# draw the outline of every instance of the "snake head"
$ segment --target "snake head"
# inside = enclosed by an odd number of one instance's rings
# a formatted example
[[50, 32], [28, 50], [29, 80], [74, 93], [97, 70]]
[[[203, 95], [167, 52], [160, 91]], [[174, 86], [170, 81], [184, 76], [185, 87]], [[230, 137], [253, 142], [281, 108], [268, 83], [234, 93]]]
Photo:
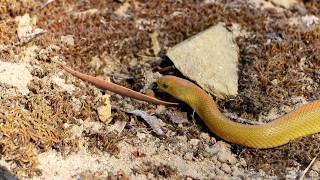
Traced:
[[157, 80], [157, 84], [160, 90], [161, 90], [180, 100], [185, 102], [188, 98], [186, 95], [189, 94], [187, 93], [190, 88], [187, 87], [190, 85], [189, 82], [183, 79], [173, 76], [168, 75], [162, 77]]

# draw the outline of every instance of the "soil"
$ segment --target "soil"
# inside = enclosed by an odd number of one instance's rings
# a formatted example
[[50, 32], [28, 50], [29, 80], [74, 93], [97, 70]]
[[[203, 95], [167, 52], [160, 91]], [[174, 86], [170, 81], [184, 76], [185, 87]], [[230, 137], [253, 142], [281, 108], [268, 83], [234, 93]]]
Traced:
[[[221, 111], [238, 119], [263, 123], [268, 122], [304, 103], [320, 99], [320, 3], [316, 0], [301, 1], [287, 9], [267, 1], [262, 0], [240, 1], [219, 0], [171, 1], [155, 0], [151, 1], [137, 0], [118, 1], [114, 0], [92, 0], [88, 1], [62, 0], [45, 1], [41, 0], [9, 1], [0, 2], [0, 50], [1, 68], [0, 89], [0, 176], [9, 179], [88, 179], [96, 178], [143, 179], [228, 179], [282, 178], [293, 179], [298, 178], [320, 151], [319, 134], [296, 140], [280, 147], [266, 150], [250, 149], [226, 142], [212, 134], [188, 106], [172, 107], [158, 106], [134, 100], [101, 90], [68, 74], [57, 66], [54, 60], [62, 60], [77, 71], [107, 79], [137, 91], [143, 91], [154, 86], [153, 82], [161, 75], [156, 70], [158, 66], [163, 67], [173, 65], [164, 53], [171, 47], [215, 24], [222, 22], [231, 31], [235, 24], [242, 32], [236, 40], [240, 49], [239, 70], [239, 95], [224, 100], [216, 98]], [[129, 113], [134, 110], [140, 110], [159, 119], [164, 134], [159, 135], [141, 118]], [[98, 111], [100, 105], [106, 103], [105, 94], [110, 94], [112, 122], [101, 121]], [[309, 168], [304, 177], [315, 178], [319, 176], [319, 168]], [[168, 73], [182, 76], [178, 71], [170, 69]]]

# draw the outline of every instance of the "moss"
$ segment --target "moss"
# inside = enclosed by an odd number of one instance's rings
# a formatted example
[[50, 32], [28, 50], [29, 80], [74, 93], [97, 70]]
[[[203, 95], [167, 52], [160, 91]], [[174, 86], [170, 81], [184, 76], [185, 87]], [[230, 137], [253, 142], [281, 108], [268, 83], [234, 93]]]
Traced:
[[[129, 17], [119, 17], [113, 13], [121, 4], [114, 1], [103, 1], [99, 0], [85, 1], [66, 0], [53, 2], [41, 9], [42, 1], [31, 0], [27, 1], [4, 1], [0, 6], [0, 44], [7, 45], [6, 49], [1, 49], [0, 58], [13, 61], [20, 52], [22, 47], [11, 46], [16, 43], [16, 25], [13, 17], [27, 13], [37, 16], [39, 20], [37, 26], [49, 31], [30, 43], [44, 49], [54, 45], [59, 46], [60, 50], [52, 50], [46, 59], [39, 57], [36, 63], [47, 72], [37, 75], [41, 80], [34, 80], [31, 91], [30, 96], [0, 99], [0, 148], [1, 156], [16, 165], [14, 171], [19, 176], [25, 175], [30, 176], [38, 175], [36, 154], [53, 148], [65, 155], [79, 148], [78, 139], [73, 139], [63, 124], [77, 124], [77, 119], [99, 121], [94, 106], [96, 96], [89, 87], [76, 81], [76, 86], [81, 87], [72, 96], [66, 93], [62, 93], [50, 85], [43, 85], [42, 79], [48, 76], [52, 70], [46, 65], [53, 56], [59, 56], [77, 69], [90, 74], [101, 73], [103, 68], [111, 61], [115, 62], [114, 72], [107, 72], [114, 74], [125, 74], [134, 78], [128, 81], [124, 78], [119, 78], [118, 83], [138, 90], [145, 85], [141, 75], [150, 68], [149, 62], [144, 57], [154, 56], [149, 33], [156, 31], [159, 33], [159, 41], [163, 52], [170, 47], [218, 22], [225, 22], [228, 28], [231, 23], [238, 23], [246, 31], [251, 34], [247, 37], [240, 37], [236, 41], [240, 48], [239, 81], [239, 95], [233, 99], [225, 100], [218, 100], [220, 107], [225, 108], [229, 111], [251, 120], [256, 120], [261, 114], [266, 113], [272, 108], [284, 105], [293, 105], [292, 98], [301, 96], [311, 101], [320, 98], [320, 75], [318, 71], [320, 68], [319, 29], [306, 30], [301, 26], [294, 26], [288, 25], [290, 17], [298, 16], [300, 12], [296, 9], [286, 10], [280, 12], [270, 9], [261, 10], [243, 1], [228, 1], [222, 0], [206, 4], [199, 0], [193, 1], [165, 1], [159, 0], [149, 1], [141, 0], [133, 2], [128, 11]], [[300, 162], [304, 167], [320, 148], [311, 144], [316, 144], [316, 138], [312, 136], [291, 143], [282, 147], [269, 150], [246, 150], [243, 156], [257, 169], [268, 169], [268, 173], [279, 174], [284, 173], [286, 168], [296, 166], [296, 162]], [[92, 152], [103, 151], [116, 155], [119, 150], [116, 144], [121, 140], [108, 133], [96, 133], [86, 132], [84, 135]], [[149, 170], [155, 173], [159, 177], [169, 178], [174, 176], [174, 169], [164, 165], [151, 165]], [[90, 68], [89, 63], [92, 57], [99, 56], [104, 53], [109, 54], [112, 58], [105, 61], [97, 73]], [[191, 138], [199, 136], [199, 129], [206, 130], [204, 125], [190, 127], [186, 130], [178, 127], [177, 133]], [[305, 1], [307, 13], [319, 15], [319, 2], [315, 0]], [[75, 40], [75, 46], [68, 46], [61, 44], [60, 39], [61, 35], [73, 35]], [[80, 17], [77, 13], [93, 8], [100, 10], [96, 14]], [[81, 110], [77, 112], [73, 109], [72, 98], [78, 98], [82, 105]], [[136, 108], [154, 111], [154, 106], [129, 102], [134, 104]], [[126, 100], [113, 97], [112, 105], [121, 106]], [[114, 118], [127, 119], [126, 115], [119, 115]], [[123, 133], [122, 137], [128, 138], [130, 135]], [[137, 61], [135, 65], [130, 65], [133, 60]], [[138, 172], [144, 172], [142, 167]], [[114, 140], [108, 139], [110, 135]]]
[[99, 149], [99, 151], [106, 152], [112, 155], [118, 155], [120, 151], [117, 145], [116, 145], [122, 138], [117, 135], [113, 133], [93, 133], [87, 132], [89, 133], [85, 133], [84, 137], [86, 138], [90, 138], [88, 140], [88, 149], [93, 153], [97, 153]]
[[145, 161], [145, 162], [138, 167], [137, 167], [133, 169], [133, 173], [141, 174], [145, 174], [146, 175], [149, 173], [154, 175], [156, 179], [157, 178], [172, 178], [177, 179], [177, 170], [169, 165], [163, 164], [156, 165], [151, 162]]
[[301, 166], [298, 168], [304, 169], [307, 167], [314, 157], [318, 156], [320, 152], [320, 146], [318, 142], [319, 138], [318, 134], [308, 137], [302, 138], [298, 140], [290, 142], [289, 144], [285, 145], [275, 148], [262, 150], [252, 149], [247, 149], [243, 150], [243, 148], [238, 146], [234, 148], [234, 152], [243, 152], [238, 156], [243, 157], [247, 160], [247, 164], [249, 164], [248, 168], [261, 169], [268, 174], [272, 175], [276, 175], [280, 178], [286, 176], [288, 167], [296, 167]]
[[0, 6], [0, 15], [3, 15], [0, 17], [0, 21], [2, 18], [4, 19], [8, 17], [14, 17], [25, 14], [26, 13], [30, 13], [40, 7], [41, 3], [40, 1], [34, 0], [26, 0], [22, 1], [16, 0], [2, 0]]

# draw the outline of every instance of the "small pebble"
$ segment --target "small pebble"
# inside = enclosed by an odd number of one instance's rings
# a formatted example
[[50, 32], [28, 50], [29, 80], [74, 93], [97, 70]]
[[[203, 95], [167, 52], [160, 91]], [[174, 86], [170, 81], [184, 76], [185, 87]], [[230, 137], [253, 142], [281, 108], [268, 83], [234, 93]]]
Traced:
[[83, 105], [79, 99], [74, 97], [72, 97], [72, 109], [76, 112], [80, 112]]
[[233, 165], [231, 168], [232, 172], [237, 171], [239, 168], [237, 166]]
[[202, 139], [206, 142], [210, 142], [210, 137], [208, 133], [203, 133], [203, 131], [200, 135], [201, 140]]
[[217, 143], [213, 145], [210, 147], [210, 153], [214, 154], [213, 155], [218, 153], [221, 149], [219, 144]]
[[297, 179], [297, 174], [296, 170], [290, 170], [288, 171], [287, 172], [287, 173], [285, 177], [287, 178], [285, 179]]
[[176, 140], [177, 139], [182, 142], [186, 142], [187, 141], [187, 137], [185, 136], [176, 136]]
[[61, 36], [61, 42], [65, 43], [65, 44], [70, 46], [74, 46], [75, 42], [74, 44], [74, 40], [73, 35], [67, 35], [65, 36]]
[[64, 129], [66, 129], [70, 127], [70, 124], [66, 123], [64, 123], [63, 126]]
[[236, 158], [229, 152], [219, 152], [218, 155], [218, 160], [223, 163], [235, 164], [236, 162]]
[[247, 167], [247, 164], [245, 159], [244, 158], [240, 158], [240, 165], [243, 167]]
[[217, 149], [211, 148], [213, 147], [206, 144], [204, 144], [204, 151], [203, 155], [206, 157], [211, 157], [218, 153], [219, 152], [215, 150]]
[[200, 140], [198, 139], [190, 139], [189, 143], [194, 146], [197, 146]]
[[243, 173], [237, 168], [232, 168], [232, 176], [237, 177], [243, 177]]
[[147, 176], [148, 179], [154, 179], [155, 178], [153, 174], [152, 173], [148, 173]]
[[211, 137], [211, 141], [212, 143], [216, 143], [216, 139], [213, 137]]
[[215, 172], [217, 176], [222, 176], [226, 174], [220, 169], [215, 169]]
[[309, 170], [311, 171], [307, 174], [311, 177], [309, 178], [315, 178], [319, 177], [319, 173], [313, 170]]
[[189, 152], [188, 152], [184, 155], [184, 159], [187, 160], [191, 161], [193, 158], [193, 153]]
[[[166, 107], [167, 106], [160, 105], [159, 104], [155, 110], [156, 115], [157, 114], [161, 114], [165, 112], [167, 110]], [[148, 90], [150, 90], [149, 88]], [[152, 92], [153, 92], [153, 91], [152, 90]]]
[[220, 178], [223, 180], [229, 180], [230, 178], [230, 176], [229, 175], [225, 175]]
[[312, 166], [311, 169], [318, 172], [319, 174], [320, 172], [320, 161], [318, 160], [316, 160]]
[[221, 163], [217, 160], [217, 156], [213, 156], [211, 159], [212, 162], [216, 164], [219, 163]]
[[125, 111], [130, 112], [134, 110], [135, 109], [132, 105], [128, 103], [124, 103], [123, 108]]
[[146, 135], [145, 133], [137, 132], [137, 136], [140, 140], [145, 139]]
[[231, 173], [231, 169], [230, 166], [225, 163], [223, 163], [221, 167], [221, 171], [222, 170], [227, 173], [230, 174]]

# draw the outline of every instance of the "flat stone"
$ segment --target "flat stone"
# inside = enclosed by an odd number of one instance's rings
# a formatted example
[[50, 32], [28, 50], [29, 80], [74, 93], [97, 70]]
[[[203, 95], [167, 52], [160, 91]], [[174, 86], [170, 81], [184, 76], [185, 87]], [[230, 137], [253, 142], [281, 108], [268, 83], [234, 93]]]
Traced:
[[195, 82], [208, 92], [220, 98], [224, 98], [231, 95], [237, 95], [238, 91], [238, 67], [239, 49], [236, 43], [234, 42], [232, 33], [227, 30], [222, 24], [218, 24], [182, 42], [167, 51], [167, 55], [173, 62], [177, 69], [184, 75]]

